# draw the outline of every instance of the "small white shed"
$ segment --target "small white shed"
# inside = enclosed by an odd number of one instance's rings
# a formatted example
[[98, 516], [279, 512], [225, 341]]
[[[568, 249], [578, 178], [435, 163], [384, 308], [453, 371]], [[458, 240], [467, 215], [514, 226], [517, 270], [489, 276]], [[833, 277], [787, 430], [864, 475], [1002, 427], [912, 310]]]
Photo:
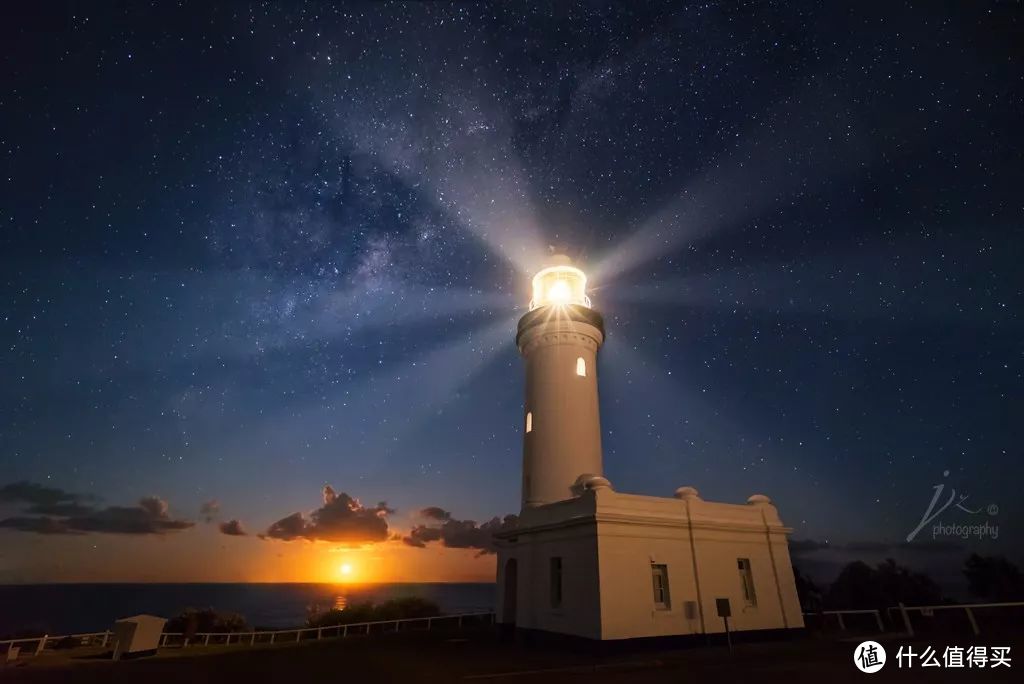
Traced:
[[155, 654], [166, 622], [165, 618], [148, 615], [137, 615], [116, 620], [113, 631], [116, 641], [113, 659], [118, 660], [123, 657], [130, 658]]

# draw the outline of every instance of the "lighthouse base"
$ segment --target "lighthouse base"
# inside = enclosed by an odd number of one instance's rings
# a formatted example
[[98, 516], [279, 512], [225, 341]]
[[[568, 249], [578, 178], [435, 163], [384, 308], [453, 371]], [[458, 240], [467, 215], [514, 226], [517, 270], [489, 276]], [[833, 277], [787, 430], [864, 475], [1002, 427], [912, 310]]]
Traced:
[[705, 502], [691, 489], [679, 499], [621, 494], [607, 486], [584, 491], [576, 498], [523, 510], [517, 529], [503, 532], [498, 539], [497, 622], [528, 634], [554, 634], [600, 641], [694, 636], [724, 633], [726, 623], [719, 613], [728, 612], [729, 631], [764, 631], [802, 629], [803, 623], [787, 542], [788, 529], [783, 526], [775, 508], [766, 497], [756, 496], [746, 505]]

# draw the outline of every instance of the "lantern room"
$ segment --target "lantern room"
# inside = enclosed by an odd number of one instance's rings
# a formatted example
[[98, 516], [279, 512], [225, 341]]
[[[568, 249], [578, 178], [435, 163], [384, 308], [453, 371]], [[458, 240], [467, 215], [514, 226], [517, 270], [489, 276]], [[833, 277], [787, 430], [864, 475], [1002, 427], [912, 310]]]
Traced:
[[581, 305], [590, 308], [591, 304], [590, 300], [586, 293], [587, 278], [583, 271], [571, 265], [571, 261], [566, 256], [558, 255], [552, 259], [552, 265], [542, 269], [534, 277], [532, 283], [533, 294], [529, 307], [530, 311], [549, 305], [561, 306], [572, 305]]

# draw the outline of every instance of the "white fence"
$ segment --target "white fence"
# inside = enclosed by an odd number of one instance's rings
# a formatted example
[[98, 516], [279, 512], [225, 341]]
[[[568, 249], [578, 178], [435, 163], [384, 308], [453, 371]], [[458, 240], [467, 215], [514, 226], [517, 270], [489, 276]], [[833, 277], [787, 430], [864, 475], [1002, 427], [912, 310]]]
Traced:
[[[907, 606], [900, 604], [886, 609], [887, 617], [890, 622], [894, 622], [892, 616], [894, 612], [898, 611], [902, 620], [903, 631], [909, 638], [916, 635], [910, 615], [916, 613], [924, 617], [934, 617], [935, 611], [964, 611], [966, 619], [974, 635], [978, 636], [981, 632], [980, 625], [974, 610], [983, 609], [997, 609], [1024, 608], [1024, 602], [1004, 602], [996, 603], [954, 604], [926, 606]], [[825, 616], [835, 616], [837, 624], [840, 630], [847, 631], [847, 626], [843, 615], [872, 615], [880, 633], [885, 631], [885, 626], [879, 610], [869, 609], [859, 610], [832, 610], [802, 613], [806, 617], [821, 616], [824, 622]]]
[[[227, 645], [253, 646], [259, 644], [291, 643], [390, 632], [430, 630], [440, 623], [461, 628], [467, 620], [474, 624], [493, 624], [495, 619], [494, 611], [489, 611], [419, 618], [408, 618], [320, 627], [244, 632], [199, 632], [188, 638], [182, 633], [162, 633], [159, 646], [163, 648]], [[113, 632], [109, 631], [66, 635], [33, 637], [0, 641], [0, 654], [7, 652], [9, 661], [14, 656], [37, 656], [47, 650], [88, 646], [106, 647], [113, 644]], [[894, 606], [887, 609], [888, 615], [899, 610], [906, 635], [913, 638], [915, 632], [910, 617], [912, 613], [931, 617], [937, 611], [963, 611], [974, 635], [981, 635], [980, 625], [974, 611], [980, 609], [1024, 608], [1024, 602], [1007, 602], [921, 606]], [[846, 631], [845, 615], [872, 615], [880, 632], [886, 630], [879, 610], [861, 610], [835, 610], [805, 613], [805, 616], [834, 616], [841, 630]]]
[[[416, 618], [407, 618], [319, 627], [243, 632], [203, 632], [194, 634], [188, 639], [184, 633], [162, 633], [159, 646], [163, 648], [219, 645], [246, 645], [291, 643], [378, 633], [391, 633], [403, 631], [428, 631], [440, 624], [462, 628], [466, 622], [473, 624], [493, 624], [495, 615], [493, 611]], [[37, 656], [47, 650], [88, 646], [106, 647], [114, 641], [113, 632], [109, 631], [55, 636], [48, 635], [0, 641], [0, 653], [6, 652], [24, 656]]]
[[935, 611], [956, 610], [963, 610], [974, 635], [978, 636], [981, 632], [977, 618], [974, 612], [976, 609], [1024, 607], [1024, 602], [1007, 602], [1001, 603], [952, 604], [929, 606], [906, 606], [902, 604], [887, 609], [890, 614], [895, 610], [900, 611], [906, 634], [912, 638], [915, 634], [914, 628], [910, 616], [911, 612], [916, 612], [923, 616], [930, 617], [934, 616]]

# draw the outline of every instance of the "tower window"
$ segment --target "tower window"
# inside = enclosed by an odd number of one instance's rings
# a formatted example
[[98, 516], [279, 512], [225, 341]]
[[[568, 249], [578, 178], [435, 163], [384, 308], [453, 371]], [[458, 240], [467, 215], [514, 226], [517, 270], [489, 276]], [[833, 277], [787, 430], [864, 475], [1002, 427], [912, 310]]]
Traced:
[[563, 576], [562, 557], [552, 557], [549, 561], [550, 602], [551, 608], [559, 608], [562, 603], [562, 582]]
[[533, 425], [532, 416], [532, 412], [527, 412], [526, 417], [525, 425], [525, 429], [526, 433], [532, 432]]
[[585, 377], [587, 373], [586, 370], [586, 363], [583, 357], [578, 357], [576, 364], [576, 373], [578, 376]]
[[660, 610], [670, 610], [671, 608], [667, 570], [667, 565], [661, 564], [651, 564], [653, 588], [653, 599], [656, 608]]
[[745, 601], [748, 606], [756, 607], [757, 603], [751, 567], [749, 559], [741, 558], [738, 561], [738, 569], [740, 576], [743, 595]]

